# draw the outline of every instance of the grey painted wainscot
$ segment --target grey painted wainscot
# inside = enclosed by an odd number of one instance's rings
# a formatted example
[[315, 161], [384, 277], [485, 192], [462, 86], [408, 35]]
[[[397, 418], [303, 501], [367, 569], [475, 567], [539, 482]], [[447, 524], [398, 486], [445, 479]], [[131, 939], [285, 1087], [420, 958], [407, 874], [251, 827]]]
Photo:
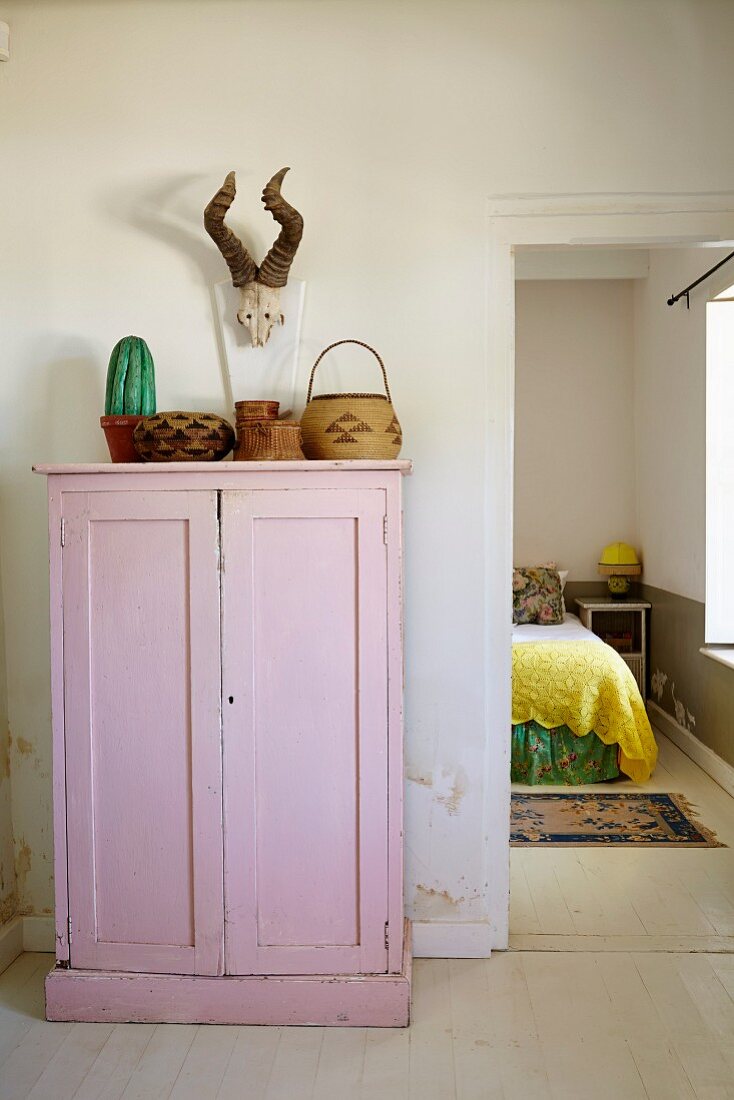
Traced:
[[[648, 696], [674, 721], [734, 768], [734, 669], [719, 663], [699, 652], [704, 643], [705, 604], [649, 585], [632, 585], [631, 595], [651, 602], [648, 663], [649, 677]], [[565, 591], [566, 607], [571, 610], [576, 596], [606, 594], [605, 582], [595, 579], [591, 581], [568, 582]]]
[[704, 604], [648, 585], [640, 585], [641, 594], [652, 604], [650, 640], [650, 698], [679, 724], [730, 765], [734, 766], [734, 669], [718, 663], [700, 652], [700, 647], [704, 645]]

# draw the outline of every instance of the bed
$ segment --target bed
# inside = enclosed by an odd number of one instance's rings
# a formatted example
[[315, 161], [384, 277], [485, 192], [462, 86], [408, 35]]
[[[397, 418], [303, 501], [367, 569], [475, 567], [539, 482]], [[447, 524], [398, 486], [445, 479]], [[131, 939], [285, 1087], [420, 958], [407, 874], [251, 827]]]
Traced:
[[512, 781], [531, 785], [588, 784], [615, 778], [621, 774], [641, 783], [650, 777], [655, 766], [658, 748], [633, 674], [618, 653], [584, 626], [576, 616], [566, 612], [558, 625], [513, 625]]

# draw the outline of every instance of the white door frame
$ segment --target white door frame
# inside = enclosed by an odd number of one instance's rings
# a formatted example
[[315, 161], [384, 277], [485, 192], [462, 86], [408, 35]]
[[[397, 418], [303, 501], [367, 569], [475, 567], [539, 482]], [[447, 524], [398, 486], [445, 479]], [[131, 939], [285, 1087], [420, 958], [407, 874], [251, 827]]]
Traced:
[[485, 489], [485, 719], [486, 739], [484, 789], [485, 898], [491, 950], [508, 947], [509, 921], [509, 857], [511, 662], [511, 580], [513, 544], [513, 462], [514, 440], [515, 315], [514, 252], [518, 246], [611, 245], [622, 247], [691, 247], [699, 242], [720, 245], [722, 240], [734, 239], [734, 192], [706, 193], [645, 193], [494, 196], [488, 202], [487, 328]]

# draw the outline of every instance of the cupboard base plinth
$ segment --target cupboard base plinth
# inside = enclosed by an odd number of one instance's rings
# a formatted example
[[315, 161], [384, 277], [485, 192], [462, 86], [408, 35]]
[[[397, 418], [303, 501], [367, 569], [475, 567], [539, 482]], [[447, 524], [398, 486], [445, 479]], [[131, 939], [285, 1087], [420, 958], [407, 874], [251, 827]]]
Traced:
[[411, 984], [410, 936], [407, 937], [401, 974], [354, 976], [190, 976], [53, 969], [46, 978], [46, 1018], [51, 1021], [232, 1024], [237, 1025], [300, 1025], [358, 1027], [403, 1027], [409, 1025]]

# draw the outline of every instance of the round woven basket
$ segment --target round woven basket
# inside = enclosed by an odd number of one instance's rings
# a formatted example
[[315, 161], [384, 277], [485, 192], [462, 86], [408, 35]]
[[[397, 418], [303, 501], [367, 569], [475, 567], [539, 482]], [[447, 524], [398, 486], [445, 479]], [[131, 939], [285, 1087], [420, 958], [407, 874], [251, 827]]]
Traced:
[[305, 456], [301, 446], [301, 429], [298, 421], [292, 421], [267, 419], [250, 421], [239, 429], [237, 446], [234, 456], [234, 461], [288, 461], [303, 460]]
[[216, 414], [180, 411], [158, 413], [141, 419], [133, 432], [133, 440], [136, 451], [145, 462], [202, 461], [219, 461], [232, 449], [234, 442], [234, 431], [228, 421]]
[[[341, 340], [330, 345], [320, 354], [311, 371], [306, 405], [301, 422], [304, 453], [308, 459], [393, 459], [397, 457], [402, 445], [402, 431], [393, 406], [384, 362], [374, 348], [358, 340]], [[352, 393], [312, 395], [315, 371], [324, 356], [335, 347], [351, 343], [363, 347], [372, 353], [380, 364], [386, 394]]]

